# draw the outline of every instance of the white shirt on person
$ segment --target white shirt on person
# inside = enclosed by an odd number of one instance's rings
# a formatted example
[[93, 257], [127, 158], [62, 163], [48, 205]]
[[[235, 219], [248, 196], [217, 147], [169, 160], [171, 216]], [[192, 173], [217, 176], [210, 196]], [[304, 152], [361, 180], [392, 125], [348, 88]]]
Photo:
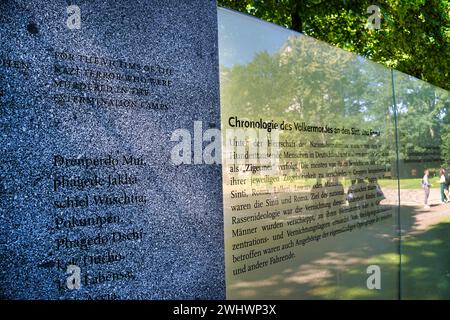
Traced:
[[429, 187], [428, 175], [424, 175], [422, 180], [423, 182], [423, 184], [425, 187]]

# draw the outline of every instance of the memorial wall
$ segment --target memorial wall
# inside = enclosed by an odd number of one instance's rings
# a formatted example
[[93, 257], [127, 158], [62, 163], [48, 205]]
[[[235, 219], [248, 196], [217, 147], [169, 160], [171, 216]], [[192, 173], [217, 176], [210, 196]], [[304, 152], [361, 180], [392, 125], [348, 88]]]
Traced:
[[[425, 168], [438, 168], [442, 165], [440, 131], [450, 103], [448, 92], [340, 49], [303, 35], [260, 20], [225, 9], [219, 9], [219, 38], [223, 164], [226, 285], [227, 297], [233, 299], [384, 299], [411, 298], [449, 298], [450, 288], [448, 277], [448, 248], [432, 248], [448, 236], [443, 229], [436, 239], [432, 234], [422, 242], [416, 241], [413, 235], [422, 220], [431, 225], [449, 216], [450, 208], [439, 208], [441, 213], [432, 215], [421, 211], [424, 195], [420, 183]], [[423, 255], [436, 256], [436, 250], [441, 250], [445, 260], [416, 258]], [[401, 178], [417, 178], [416, 185], [403, 187]], [[429, 291], [422, 291], [424, 281]], [[438, 271], [438, 278], [429, 277]], [[421, 248], [422, 243], [427, 243], [427, 249]], [[417, 276], [427, 279], [417, 282]]]
[[[95, 0], [70, 6], [66, 1], [8, 0], [0, 2], [0, 149], [0, 299], [345, 299], [450, 298], [450, 253], [445, 243], [449, 240], [450, 206], [440, 205], [439, 172], [449, 145], [442, 138], [449, 127], [450, 92], [301, 34], [216, 6], [215, 1], [136, 0], [128, 2]], [[425, 169], [429, 169], [429, 202], [424, 203], [425, 190], [420, 183]]]

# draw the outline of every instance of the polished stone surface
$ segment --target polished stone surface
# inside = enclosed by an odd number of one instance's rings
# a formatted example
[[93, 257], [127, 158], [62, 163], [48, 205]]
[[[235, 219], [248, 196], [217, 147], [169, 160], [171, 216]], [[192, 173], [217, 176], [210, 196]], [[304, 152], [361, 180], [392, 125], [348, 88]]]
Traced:
[[[221, 299], [225, 297], [221, 167], [217, 165], [173, 165], [170, 160], [172, 131], [184, 127], [193, 133], [194, 121], [202, 121], [203, 130], [220, 125], [216, 6], [215, 1], [138, 0], [134, 1], [79, 1], [81, 29], [69, 29], [66, 23], [68, 17], [66, 1], [19, 1], [7, 0], [0, 3], [0, 69], [1, 133], [0, 298], [10, 299]], [[69, 264], [80, 268], [80, 288], [68, 289], [66, 272]]]

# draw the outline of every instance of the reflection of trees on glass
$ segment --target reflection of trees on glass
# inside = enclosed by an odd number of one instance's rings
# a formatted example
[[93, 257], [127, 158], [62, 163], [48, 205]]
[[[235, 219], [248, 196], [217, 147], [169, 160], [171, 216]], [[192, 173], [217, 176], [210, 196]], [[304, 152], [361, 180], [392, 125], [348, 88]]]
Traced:
[[400, 155], [402, 162], [401, 174], [405, 176], [416, 175], [420, 176], [424, 167], [437, 168], [443, 164], [450, 164], [449, 151], [449, 132], [448, 128], [450, 123], [449, 112], [450, 97], [448, 91], [441, 89], [407, 75], [395, 71], [395, 88], [398, 116]]
[[[235, 114], [258, 120], [262, 114], [269, 120], [282, 121], [286, 119], [292, 119], [314, 125], [323, 125], [353, 127], [361, 129], [371, 128], [382, 132], [381, 138], [373, 140], [380, 145], [372, 154], [379, 164], [391, 165], [395, 163], [395, 143], [393, 101], [390, 70], [347, 52], [332, 47], [305, 36], [292, 36], [276, 54], [270, 55], [264, 51], [256, 54], [249, 64], [221, 68], [222, 94], [222, 101], [225, 118]], [[450, 164], [450, 117], [447, 112], [450, 107], [449, 92], [438, 88], [409, 76], [395, 72], [395, 84], [399, 133], [400, 159], [405, 163], [421, 162], [425, 166], [438, 166], [444, 163]], [[322, 133], [322, 141], [345, 142], [349, 137], [336, 135], [326, 137]], [[406, 164], [401, 174], [411, 174], [411, 168]], [[284, 133], [288, 137], [293, 133]], [[421, 171], [421, 167], [413, 170]]]
[[[394, 159], [395, 154], [392, 149], [393, 129], [392, 92], [389, 70], [342, 50], [338, 49], [304, 36], [291, 36], [277, 53], [270, 55], [265, 52], [258, 52], [249, 64], [221, 68], [222, 102], [224, 119], [235, 114], [252, 119], [259, 119], [263, 114], [266, 120], [305, 122], [312, 125], [378, 130], [382, 132], [381, 138], [364, 137], [364, 141], [373, 140], [382, 141], [379, 148], [373, 149], [373, 156], [379, 163], [390, 164]], [[324, 134], [314, 134], [314, 139], [331, 142], [342, 143], [351, 140], [345, 135], [332, 135]], [[299, 132], [294, 131], [290, 133], [284, 133], [283, 137], [299, 136]]]
[[447, 168], [450, 167], [450, 97], [448, 92], [446, 93], [444, 102], [441, 133], [442, 144], [441, 145], [441, 156], [444, 164]]
[[[369, 0], [348, 1], [344, 0], [279, 0], [275, 1], [259, 0], [218, 0], [219, 5], [235, 9], [288, 28], [292, 29], [328, 43], [368, 58], [389, 67], [397, 69], [444, 88], [450, 89], [449, 75], [450, 69], [449, 59], [450, 51], [449, 22], [450, 2], [446, 0], [431, 0], [427, 1], [407, 0], [400, 1], [384, 0], [373, 1]], [[383, 16], [380, 26], [382, 30], [370, 30], [362, 28], [367, 22], [369, 15], [365, 14], [370, 5], [379, 6]]]

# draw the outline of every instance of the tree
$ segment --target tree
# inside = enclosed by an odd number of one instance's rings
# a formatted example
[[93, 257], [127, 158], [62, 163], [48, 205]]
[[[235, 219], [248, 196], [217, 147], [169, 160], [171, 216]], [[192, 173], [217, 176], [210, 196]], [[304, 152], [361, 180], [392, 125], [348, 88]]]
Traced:
[[[450, 89], [450, 0], [378, 0], [376, 4], [371, 0], [354, 1], [350, 0], [218, 0], [219, 5], [241, 11], [297, 31], [363, 56], [370, 59], [446, 89]], [[367, 8], [373, 4], [379, 5], [382, 15], [381, 30], [370, 30], [365, 27], [368, 17]]]

